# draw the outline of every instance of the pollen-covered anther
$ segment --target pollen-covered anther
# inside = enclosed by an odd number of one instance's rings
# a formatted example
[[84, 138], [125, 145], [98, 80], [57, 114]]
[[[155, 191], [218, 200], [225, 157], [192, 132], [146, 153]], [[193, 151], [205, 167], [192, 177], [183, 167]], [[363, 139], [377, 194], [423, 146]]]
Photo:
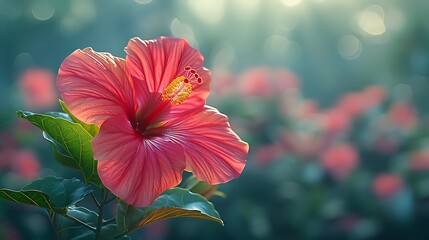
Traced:
[[185, 82], [187, 82], [201, 84], [203, 83], [203, 80], [196, 70], [191, 68], [191, 67], [188, 66], [184, 68], [185, 72]]
[[171, 104], [176, 105], [174, 104], [179, 104], [185, 101], [189, 96], [192, 92], [192, 85], [189, 81], [189, 79], [184, 77], [185, 76], [180, 76], [173, 80], [164, 90], [164, 91], [161, 96], [163, 101], [171, 101]]

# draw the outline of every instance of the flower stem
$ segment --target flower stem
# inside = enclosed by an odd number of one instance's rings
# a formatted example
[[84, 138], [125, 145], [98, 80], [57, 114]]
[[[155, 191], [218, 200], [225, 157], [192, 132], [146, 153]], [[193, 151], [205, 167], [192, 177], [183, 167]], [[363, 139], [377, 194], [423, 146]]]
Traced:
[[114, 196], [113, 197], [106, 201], [106, 204], [111, 202], [117, 198], [118, 197]]
[[98, 208], [100, 208], [100, 205], [98, 201], [95, 196], [94, 192], [90, 192], [92, 193], [90, 194], [93, 200], [97, 207]]
[[107, 201], [108, 196], [109, 192], [106, 188], [103, 187], [101, 190], [101, 195], [102, 199], [99, 203], [99, 208], [98, 206], [99, 212], [98, 220], [97, 224], [96, 233], [95, 239], [97, 240], [101, 239], [101, 232], [103, 220], [104, 208]]

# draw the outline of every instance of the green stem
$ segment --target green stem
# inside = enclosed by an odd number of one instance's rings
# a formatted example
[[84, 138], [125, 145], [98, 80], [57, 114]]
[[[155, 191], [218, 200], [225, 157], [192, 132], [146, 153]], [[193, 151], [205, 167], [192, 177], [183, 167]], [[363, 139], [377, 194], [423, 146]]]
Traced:
[[53, 211], [51, 211], [47, 210], [47, 212], [49, 216], [50, 221], [55, 232], [58, 237], [59, 237], [59, 234], [60, 230], [56, 228], [58, 227], [56, 225], [55, 222], [56, 213]]
[[100, 204], [96, 198], [94, 192], [90, 192], [92, 193], [90, 194], [98, 209], [99, 207], [100, 209]]
[[101, 232], [103, 220], [104, 208], [107, 201], [108, 196], [109, 192], [106, 188], [102, 188], [101, 193], [102, 199], [100, 203], [99, 204], [99, 214], [97, 226], [96, 230], [96, 234], [95, 239], [97, 240], [101, 239]]

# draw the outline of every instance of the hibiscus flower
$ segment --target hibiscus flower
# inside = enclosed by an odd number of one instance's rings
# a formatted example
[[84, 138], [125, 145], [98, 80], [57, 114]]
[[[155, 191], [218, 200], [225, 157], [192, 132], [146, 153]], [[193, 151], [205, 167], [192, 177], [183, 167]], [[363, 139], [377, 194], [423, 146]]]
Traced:
[[200, 52], [189, 46], [186, 40], [166, 37], [161, 37], [154, 40], [142, 40], [136, 37], [130, 40], [125, 50], [127, 54], [126, 59], [115, 57], [108, 53], [96, 52], [89, 48], [75, 51], [65, 59], [59, 70], [57, 84], [61, 97], [75, 116], [84, 122], [100, 126], [100, 130], [92, 142], [94, 157], [98, 162], [98, 173], [104, 185], [114, 194], [129, 204], [136, 206], [148, 206], [164, 191], [179, 184], [184, 170], [191, 171], [198, 179], [210, 184], [224, 183], [239, 176], [244, 168], [249, 147], [231, 129], [227, 117], [214, 108], [204, 104], [209, 93], [210, 73], [203, 65], [203, 58]]

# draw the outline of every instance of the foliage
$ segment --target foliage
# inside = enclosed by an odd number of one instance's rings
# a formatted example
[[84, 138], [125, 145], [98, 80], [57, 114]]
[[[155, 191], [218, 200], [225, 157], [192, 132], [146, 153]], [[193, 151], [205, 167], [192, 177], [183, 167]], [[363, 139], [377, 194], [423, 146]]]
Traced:
[[[93, 158], [91, 143], [92, 138], [98, 131], [98, 126], [85, 124], [72, 115], [64, 103], [59, 102], [66, 113], [54, 112], [42, 114], [20, 111], [16, 115], [27, 120], [42, 130], [44, 138], [50, 142], [54, 155], [60, 164], [82, 172], [85, 183], [77, 179], [65, 179], [51, 176], [35, 180], [18, 191], [6, 188], [0, 189], [0, 198], [45, 209], [49, 215], [58, 239], [131, 239], [127, 234], [153, 222], [170, 218], [183, 217], [201, 218], [214, 221], [223, 225], [218, 213], [207, 199], [186, 189], [178, 188], [169, 189], [156, 199], [154, 203], [148, 207], [138, 208], [126, 204], [115, 197], [108, 198], [110, 193], [102, 184], [97, 175], [96, 162]], [[117, 217], [109, 220], [103, 219], [105, 207], [114, 200], [117, 200]], [[85, 207], [76, 205], [89, 195], [90, 193], [97, 208], [95, 212]], [[94, 191], [101, 191], [99, 201], [95, 196]]]

